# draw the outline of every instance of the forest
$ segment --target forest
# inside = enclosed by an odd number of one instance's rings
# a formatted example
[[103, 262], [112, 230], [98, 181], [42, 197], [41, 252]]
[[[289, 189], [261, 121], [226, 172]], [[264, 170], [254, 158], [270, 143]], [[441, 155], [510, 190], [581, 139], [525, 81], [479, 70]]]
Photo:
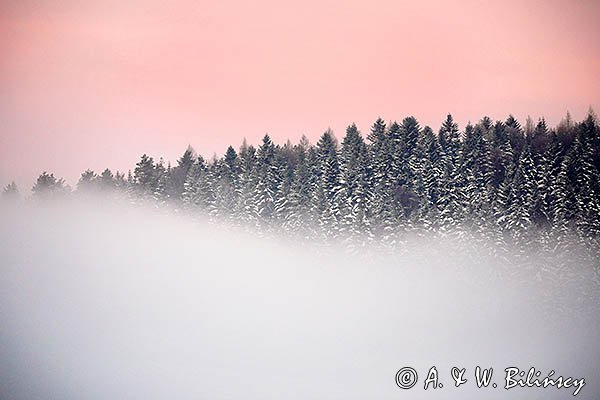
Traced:
[[[412, 115], [391, 124], [377, 118], [364, 138], [355, 124], [348, 126], [340, 143], [331, 130], [325, 131], [314, 146], [305, 136], [297, 143], [275, 144], [267, 134], [257, 147], [244, 141], [237, 152], [231, 145], [223, 156], [207, 160], [188, 147], [174, 166], [144, 154], [132, 170], [125, 174], [107, 169], [98, 174], [91, 170], [83, 172], [74, 191], [52, 173], [42, 172], [32, 189], [31, 201], [97, 194], [109, 194], [136, 204], [150, 204], [189, 211], [210, 219], [257, 231], [288, 235], [297, 239], [345, 243], [354, 250], [371, 242], [389, 246], [401, 245], [408, 235], [451, 235], [490, 245], [494, 250], [509, 249], [512, 254], [537, 249], [550, 253], [565, 252], [575, 243], [586, 250], [588, 260], [597, 263], [600, 243], [600, 129], [592, 109], [582, 122], [574, 122], [568, 114], [556, 127], [549, 127], [543, 117], [535, 124], [529, 117], [523, 126], [511, 115], [503, 122], [485, 117], [475, 124], [468, 123], [461, 131], [451, 115], [447, 116], [437, 133], [428, 126], [422, 127]], [[13, 182], [3, 190], [3, 198], [18, 198], [18, 188]]]

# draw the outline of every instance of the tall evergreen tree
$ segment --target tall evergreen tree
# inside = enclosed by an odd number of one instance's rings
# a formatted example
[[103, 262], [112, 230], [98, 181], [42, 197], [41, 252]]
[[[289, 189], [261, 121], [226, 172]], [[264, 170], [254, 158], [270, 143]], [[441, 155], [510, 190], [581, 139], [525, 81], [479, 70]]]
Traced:
[[372, 126], [368, 139], [370, 143], [369, 149], [372, 173], [372, 190], [373, 194], [370, 219], [371, 228], [373, 232], [384, 237], [389, 238], [395, 227], [397, 222], [396, 208], [394, 202], [393, 190], [394, 186], [396, 172], [394, 170], [395, 165], [394, 161], [396, 145], [396, 134], [399, 130], [399, 125], [395, 122], [388, 131], [384, 122], [380, 117]]
[[319, 168], [319, 183], [316, 193], [319, 215], [319, 225], [323, 234], [328, 238], [335, 237], [337, 233], [341, 219], [340, 198], [343, 194], [340, 182], [340, 170], [337, 149], [337, 142], [333, 135], [332, 131], [328, 129], [321, 137], [317, 144], [317, 152]]
[[303, 228], [309, 231], [313, 231], [312, 223], [314, 219], [313, 213], [315, 209], [313, 202], [316, 183], [316, 174], [315, 167], [317, 159], [315, 150], [310, 144], [306, 136], [302, 136], [300, 142], [295, 148], [297, 159], [289, 193], [289, 211], [283, 223], [284, 228], [292, 232], [298, 232]]
[[134, 172], [134, 181], [137, 187], [142, 194], [153, 194], [157, 186], [157, 179], [156, 179], [154, 162], [153, 158], [143, 153], [140, 160], [136, 165]]
[[346, 135], [342, 141], [340, 162], [341, 166], [340, 182], [342, 186], [342, 191], [339, 196], [344, 202], [342, 211], [343, 219], [340, 226], [341, 230], [349, 232], [351, 236], [357, 238], [364, 235], [370, 236], [369, 209], [371, 205], [372, 195], [370, 162], [368, 156], [367, 147], [355, 124], [351, 124], [346, 131]]
[[167, 192], [170, 198], [179, 200], [181, 199], [185, 189], [185, 182], [189, 171], [196, 161], [197, 155], [194, 149], [189, 145], [182, 156], [177, 160], [177, 164], [170, 172]]
[[441, 186], [440, 203], [440, 223], [444, 229], [453, 229], [460, 225], [463, 217], [464, 197], [464, 182], [460, 167], [461, 155], [461, 144], [458, 126], [454, 121], [450, 113], [443, 123], [438, 135], [441, 152], [441, 161], [444, 170], [443, 183]]
[[277, 189], [279, 184], [275, 156], [275, 147], [269, 136], [265, 135], [263, 138], [262, 145], [258, 148], [257, 155], [256, 182], [255, 202], [260, 220], [266, 227], [270, 226], [273, 218], [275, 217], [275, 209]]

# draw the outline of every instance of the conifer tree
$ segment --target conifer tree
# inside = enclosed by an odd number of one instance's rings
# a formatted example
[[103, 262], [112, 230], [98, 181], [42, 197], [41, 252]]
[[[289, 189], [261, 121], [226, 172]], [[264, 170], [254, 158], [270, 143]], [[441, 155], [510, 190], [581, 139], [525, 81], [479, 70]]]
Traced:
[[513, 161], [516, 162], [525, 144], [525, 138], [522, 127], [518, 121], [511, 115], [509, 115], [505, 123], [506, 127], [506, 132], [510, 142], [512, 148], [512, 152], [514, 157]]
[[529, 145], [526, 145], [519, 159], [511, 185], [509, 195], [508, 208], [506, 211], [506, 222], [505, 229], [509, 232], [512, 240], [512, 244], [519, 246], [523, 251], [528, 248], [531, 243], [530, 238], [530, 231], [532, 227], [532, 211], [535, 200], [535, 189], [534, 166]]
[[197, 156], [195, 161], [189, 169], [184, 182], [183, 191], [181, 196], [184, 204], [190, 205], [194, 205], [194, 197], [198, 190], [198, 182], [199, 182], [201, 173], [207, 168], [206, 163], [202, 156]]
[[351, 124], [346, 131], [346, 135], [342, 141], [340, 161], [341, 165], [340, 181], [342, 188], [340, 198], [344, 201], [342, 215], [342, 220], [340, 224], [340, 230], [348, 232], [352, 236], [356, 238], [363, 235], [370, 236], [370, 231], [369, 210], [372, 198], [371, 189], [371, 175], [370, 164], [366, 145], [355, 124]]
[[62, 178], [58, 179], [52, 173], [48, 174], [45, 170], [37, 179], [35, 184], [32, 188], [32, 194], [35, 199], [42, 200], [54, 199], [70, 193], [70, 189]]
[[216, 163], [215, 180], [215, 187], [216, 205], [220, 215], [227, 219], [232, 219], [237, 211], [239, 200], [239, 174], [240, 170], [237, 152], [229, 145], [223, 158]]
[[184, 186], [189, 171], [196, 161], [197, 155], [194, 149], [189, 145], [182, 156], [177, 160], [177, 164], [170, 172], [167, 190], [170, 198], [178, 200], [181, 199], [185, 189]]
[[369, 150], [372, 167], [372, 187], [373, 197], [371, 203], [370, 223], [372, 231], [388, 239], [396, 224], [397, 220], [395, 213], [396, 209], [393, 197], [394, 168], [395, 134], [399, 129], [399, 124], [393, 123], [391, 130], [387, 130], [385, 123], [380, 117], [372, 126], [368, 139], [370, 142]]
[[17, 186], [15, 182], [13, 181], [7, 185], [3, 188], [2, 194], [2, 198], [5, 200], [14, 200], [19, 198], [20, 194]]
[[492, 184], [493, 180], [493, 172], [491, 162], [491, 154], [490, 147], [486, 138], [489, 134], [491, 128], [491, 124], [489, 118], [483, 120], [473, 128], [467, 128], [461, 158], [461, 171], [464, 182], [463, 191], [465, 198], [469, 200], [465, 203], [466, 212], [466, 216], [469, 220], [469, 224], [478, 231], [482, 229], [485, 222], [489, 220], [489, 214], [492, 210], [491, 206], [495, 195]]
[[439, 218], [441, 195], [441, 187], [444, 171], [441, 162], [441, 150], [436, 136], [431, 128], [426, 125], [423, 129], [418, 145], [417, 150], [419, 162], [419, 167], [417, 175], [417, 189], [420, 199], [419, 209], [417, 215], [417, 222], [427, 230], [431, 229], [436, 230], [439, 228]]
[[296, 165], [293, 174], [289, 195], [289, 211], [283, 223], [283, 227], [287, 230], [293, 232], [299, 232], [303, 227], [308, 230], [311, 230], [313, 217], [312, 213], [314, 209], [312, 203], [316, 183], [315, 179], [316, 173], [314, 170], [316, 162], [316, 155], [306, 136], [302, 136], [300, 142], [295, 148], [297, 159]]
[[258, 226], [259, 218], [259, 214], [255, 194], [257, 187], [257, 159], [255, 147], [247, 144], [245, 139], [239, 151], [240, 163], [240, 169], [239, 196], [240, 200], [235, 218], [236, 220], [249, 227], [254, 227]]
[[399, 214], [404, 222], [407, 225], [412, 213], [416, 208], [418, 203], [417, 194], [415, 188], [415, 179], [417, 171], [419, 168], [415, 152], [420, 133], [420, 127], [416, 119], [413, 116], [404, 118], [400, 126], [397, 144], [397, 150], [395, 160], [395, 170], [397, 171], [395, 192], [397, 202], [399, 206]]
[[164, 164], [164, 160], [161, 158], [154, 168], [152, 172], [153, 177], [152, 190], [152, 196], [154, 200], [160, 203], [164, 203], [169, 198], [169, 194], [167, 190], [168, 186], [168, 179], [170, 172], [170, 166], [165, 168]]
[[106, 168], [98, 177], [98, 184], [101, 190], [106, 191], [112, 191], [117, 185], [117, 179], [119, 178], [114, 176], [110, 169]]
[[82, 173], [79, 180], [77, 184], [77, 191], [80, 192], [91, 193], [97, 186], [97, 177], [96, 173], [92, 170], [88, 169]]
[[463, 177], [460, 166], [461, 154], [461, 145], [458, 126], [454, 121], [449, 113], [439, 132], [439, 140], [441, 152], [441, 162], [444, 170], [443, 183], [441, 186], [440, 203], [440, 223], [442, 228], [452, 230], [459, 226], [462, 220], [463, 215], [464, 197], [464, 184]]
[[319, 225], [323, 235], [327, 238], [331, 238], [336, 236], [341, 218], [340, 205], [340, 198], [342, 195], [342, 188], [340, 182], [340, 173], [338, 156], [337, 151], [337, 144], [332, 131], [328, 129], [321, 137], [317, 144], [317, 150], [319, 169], [319, 182], [316, 193], [319, 215]]
[[275, 211], [276, 195], [278, 187], [278, 181], [277, 168], [275, 160], [275, 147], [268, 135], [264, 135], [262, 143], [257, 152], [256, 183], [256, 191], [254, 197], [257, 210], [260, 221], [267, 228], [271, 226], [271, 222], [275, 215]]
[[145, 154], [144, 153], [141, 157], [140, 161], [136, 164], [136, 168], [134, 170], [134, 181], [137, 187], [142, 194], [153, 194], [157, 184], [157, 179], [156, 179], [154, 162], [153, 158]]

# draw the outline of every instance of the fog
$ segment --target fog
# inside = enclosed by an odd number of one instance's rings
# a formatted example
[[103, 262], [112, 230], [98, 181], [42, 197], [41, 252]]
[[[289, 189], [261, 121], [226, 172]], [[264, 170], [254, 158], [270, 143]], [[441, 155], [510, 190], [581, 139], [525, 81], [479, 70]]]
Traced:
[[[466, 251], [451, 239], [423, 238], [411, 242], [398, 252], [370, 249], [352, 254], [334, 246], [330, 248], [253, 234], [165, 211], [95, 203], [86, 205], [72, 201], [64, 205], [0, 204], [0, 399], [24, 399], [443, 399], [563, 399], [572, 397], [575, 388], [504, 388], [504, 368], [517, 367], [527, 371], [534, 366], [543, 379], [553, 369], [560, 376], [586, 379], [577, 399], [597, 399], [600, 392], [600, 367], [598, 282], [594, 262], [559, 267], [546, 259], [524, 276], [484, 252]], [[412, 389], [402, 390], [394, 382], [397, 370], [408, 365], [418, 372], [419, 381]], [[476, 388], [474, 367], [493, 368], [497, 388]], [[424, 390], [423, 383], [431, 366], [436, 366], [443, 388]], [[466, 368], [467, 383], [457, 388], [450, 377], [451, 367]]]

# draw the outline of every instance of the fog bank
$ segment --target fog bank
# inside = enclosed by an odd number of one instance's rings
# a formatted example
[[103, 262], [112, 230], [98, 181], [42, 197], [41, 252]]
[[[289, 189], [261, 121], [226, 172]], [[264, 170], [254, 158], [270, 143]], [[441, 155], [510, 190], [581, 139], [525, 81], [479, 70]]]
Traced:
[[[536, 368], [544, 378], [551, 369], [558, 375], [585, 378], [586, 384], [576, 398], [594, 399], [600, 391], [600, 362], [597, 266], [582, 264], [559, 268], [547, 259], [523, 275], [482, 252], [467, 253], [450, 239], [422, 238], [409, 243], [402, 252], [382, 254], [373, 249], [350, 255], [342, 251], [263, 237], [165, 212], [121, 206], [73, 204], [66, 205], [0, 204], [0, 399], [351, 399], [446, 398], [469, 399], [562, 399], [572, 397], [573, 389], [502, 388], [505, 367]], [[420, 383], [408, 391], [398, 388], [393, 377], [405, 365], [417, 369]], [[475, 387], [473, 372], [476, 366], [493, 367], [498, 389]], [[423, 390], [423, 382], [430, 367], [436, 365], [444, 388]], [[455, 389], [449, 373], [452, 366], [465, 367], [468, 383]]]

